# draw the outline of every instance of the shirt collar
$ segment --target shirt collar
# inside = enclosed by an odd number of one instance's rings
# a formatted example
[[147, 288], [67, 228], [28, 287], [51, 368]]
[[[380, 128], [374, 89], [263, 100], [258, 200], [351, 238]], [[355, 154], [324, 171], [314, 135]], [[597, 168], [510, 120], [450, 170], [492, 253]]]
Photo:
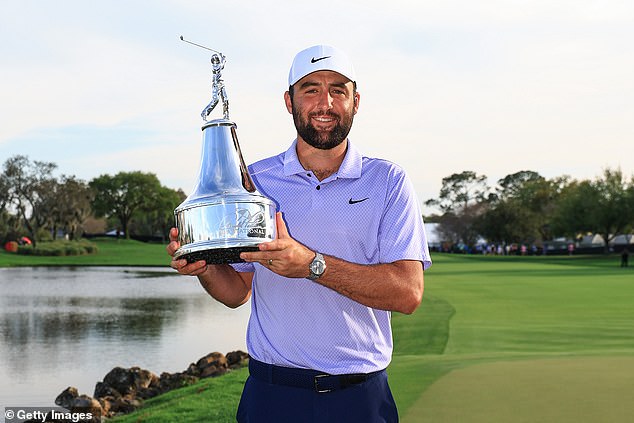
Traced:
[[[355, 179], [361, 177], [362, 160], [362, 156], [355, 146], [348, 140], [347, 150], [343, 161], [339, 169], [336, 173], [336, 177], [341, 178], [348, 178]], [[296, 149], [297, 143], [297, 139], [295, 139], [284, 155], [284, 175], [289, 176], [306, 172], [299, 160]]]

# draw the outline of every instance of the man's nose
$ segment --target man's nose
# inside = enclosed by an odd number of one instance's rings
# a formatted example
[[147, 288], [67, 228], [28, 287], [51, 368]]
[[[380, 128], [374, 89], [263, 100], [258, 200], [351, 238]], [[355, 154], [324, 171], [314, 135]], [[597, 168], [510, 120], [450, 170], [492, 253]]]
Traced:
[[318, 106], [320, 109], [327, 110], [331, 108], [333, 103], [333, 98], [328, 91], [325, 91], [320, 94], [318, 101]]

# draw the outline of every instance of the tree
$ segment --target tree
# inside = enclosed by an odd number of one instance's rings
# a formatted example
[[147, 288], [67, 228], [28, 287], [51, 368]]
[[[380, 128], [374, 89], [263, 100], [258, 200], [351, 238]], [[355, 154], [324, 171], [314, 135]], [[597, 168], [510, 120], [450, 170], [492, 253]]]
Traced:
[[136, 213], [149, 212], [157, 208], [161, 198], [162, 188], [158, 179], [153, 173], [133, 172], [120, 172], [114, 176], [102, 175], [92, 180], [89, 184], [94, 191], [93, 209], [97, 217], [116, 217], [126, 238], [130, 238], [129, 224]]
[[451, 175], [442, 179], [442, 185], [438, 199], [429, 199], [424, 203], [429, 206], [438, 206], [443, 213], [438, 219], [440, 235], [455, 244], [461, 242], [470, 246], [474, 245], [478, 237], [478, 233], [475, 225], [476, 219], [485, 211], [488, 192], [486, 181], [486, 176], [477, 174], [471, 171], [464, 171], [460, 173]]
[[517, 202], [512, 199], [506, 199], [490, 204], [486, 211], [482, 214], [475, 224], [475, 229], [490, 242], [498, 244], [525, 243], [523, 242], [531, 243], [534, 237], [534, 226], [530, 225], [531, 220], [528, 210], [520, 206]]
[[544, 181], [544, 178], [536, 172], [524, 170], [506, 176], [498, 181], [499, 188], [497, 189], [502, 199], [516, 198], [520, 198], [529, 184]]
[[563, 190], [553, 221], [554, 229], [572, 237], [585, 232], [597, 233], [603, 238], [605, 252], [609, 252], [609, 242], [617, 235], [630, 228], [634, 217], [634, 208], [630, 193], [634, 191], [634, 180], [626, 182], [620, 170], [605, 169], [602, 178], [598, 178], [593, 181], [575, 181]]
[[158, 201], [154, 208], [135, 219], [134, 228], [144, 234], [154, 236], [158, 235], [165, 241], [169, 236], [169, 229], [174, 226], [174, 209], [185, 200], [186, 196], [182, 190], [175, 190], [161, 186]]
[[625, 232], [627, 235], [626, 239], [628, 244], [631, 242], [632, 236], [632, 232], [634, 229], [634, 174], [630, 180], [629, 185], [626, 192], [626, 196], [628, 205], [628, 208], [630, 212], [630, 220], [629, 224], [625, 227]]
[[55, 187], [55, 195], [56, 201], [50, 206], [54, 210], [55, 224], [53, 235], [55, 239], [56, 230], [59, 224], [72, 240], [81, 237], [83, 231], [82, 224], [92, 213], [92, 202], [94, 198], [93, 192], [85, 182], [77, 179], [73, 176], [62, 175], [59, 182]]
[[11, 199], [10, 194], [10, 185], [7, 177], [6, 177], [4, 173], [0, 175], [0, 210], [5, 211]]
[[442, 179], [442, 185], [438, 199], [430, 199], [425, 202], [426, 205], [439, 207], [442, 212], [453, 212], [459, 214], [468, 208], [471, 203], [483, 201], [486, 197], [488, 192], [488, 188], [486, 184], [487, 177], [484, 175], [478, 175], [472, 171], [464, 171], [458, 174], [455, 173]]
[[0, 174], [0, 242], [4, 243], [4, 242], [10, 234], [13, 225], [11, 221], [12, 217], [9, 213], [7, 209], [9, 204], [10, 199], [9, 194], [9, 185], [7, 179], [4, 174]]
[[51, 172], [57, 167], [54, 163], [37, 161], [31, 162], [26, 156], [17, 155], [8, 159], [4, 164], [3, 185], [6, 190], [3, 201], [7, 204], [9, 208], [15, 211], [18, 218], [24, 225], [32, 241], [36, 244], [39, 237], [40, 231], [51, 224], [53, 217], [49, 205], [51, 201], [52, 187], [56, 182]]
[[605, 244], [605, 250], [607, 253], [609, 242], [617, 235], [623, 233], [625, 229], [629, 227], [634, 217], [634, 209], [632, 209], [629, 197], [629, 192], [634, 182], [630, 181], [628, 186], [620, 169], [613, 171], [607, 168], [604, 172], [603, 179], [598, 179], [594, 181], [593, 186], [596, 191], [600, 202], [594, 216], [596, 220], [593, 223], [593, 227], [597, 233], [601, 234]]
[[532, 213], [533, 220], [535, 229], [539, 235], [539, 238], [543, 241], [553, 239], [553, 234], [550, 223], [555, 212], [558, 200], [563, 189], [569, 184], [570, 178], [567, 176], [561, 176], [548, 180], [544, 179], [529, 182], [526, 187], [525, 193], [520, 197], [524, 202]]
[[477, 223], [482, 235], [491, 241], [499, 243], [538, 243], [551, 238], [550, 229], [550, 219], [555, 207], [555, 201], [559, 195], [562, 186], [566, 184], [567, 178], [558, 178], [551, 180], [547, 180], [534, 171], [521, 171], [506, 176], [498, 181], [497, 195], [491, 197], [490, 206]]
[[462, 243], [470, 247], [475, 245], [480, 235], [479, 228], [477, 224], [478, 220], [488, 205], [484, 202], [480, 202], [469, 205], [458, 214], [453, 212], [445, 212], [439, 219], [438, 231], [443, 240], [450, 241], [453, 245]]

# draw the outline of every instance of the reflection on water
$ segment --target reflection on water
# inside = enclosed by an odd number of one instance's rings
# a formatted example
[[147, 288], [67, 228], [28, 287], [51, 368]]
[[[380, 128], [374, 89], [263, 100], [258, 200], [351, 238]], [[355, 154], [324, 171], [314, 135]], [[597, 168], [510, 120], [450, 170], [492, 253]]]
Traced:
[[162, 327], [172, 322], [184, 308], [182, 299], [154, 299], [92, 298], [72, 297], [68, 298], [52, 297], [13, 297], [13, 304], [2, 313], [2, 337], [7, 345], [26, 345], [34, 339], [49, 343], [53, 341], [70, 342], [97, 334], [103, 338], [140, 337], [148, 340], [160, 336]]
[[245, 350], [244, 334], [248, 317], [248, 305], [235, 310], [228, 309], [208, 297], [195, 278], [183, 277], [164, 269], [140, 268], [68, 268], [22, 268], [0, 269], [0, 380], [12, 382], [0, 384], [0, 406], [51, 406], [57, 394], [68, 386], [76, 386], [80, 392], [92, 395], [95, 384], [114, 366], [140, 366], [158, 373], [165, 371], [182, 371], [192, 362], [211, 351], [226, 352], [237, 349]]

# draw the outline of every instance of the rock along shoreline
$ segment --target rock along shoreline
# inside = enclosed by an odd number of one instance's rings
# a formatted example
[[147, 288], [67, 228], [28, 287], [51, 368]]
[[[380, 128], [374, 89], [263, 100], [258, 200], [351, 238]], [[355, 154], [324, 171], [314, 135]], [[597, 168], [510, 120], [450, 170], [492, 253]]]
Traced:
[[[76, 388], [71, 386], [59, 394], [54, 403], [72, 413], [91, 413], [93, 422], [101, 422], [103, 419], [130, 413], [142, 407], [145, 400], [195, 383], [200, 379], [220, 376], [232, 370], [248, 365], [249, 354], [239, 350], [224, 354], [217, 352], [212, 352], [201, 358], [196, 363], [192, 363], [182, 372], [173, 373], [163, 372], [159, 376], [151, 371], [136, 367], [127, 368], [115, 367], [105, 375], [102, 381], [97, 382], [92, 396], [80, 394]], [[53, 422], [62, 422], [65, 420], [49, 420]]]

